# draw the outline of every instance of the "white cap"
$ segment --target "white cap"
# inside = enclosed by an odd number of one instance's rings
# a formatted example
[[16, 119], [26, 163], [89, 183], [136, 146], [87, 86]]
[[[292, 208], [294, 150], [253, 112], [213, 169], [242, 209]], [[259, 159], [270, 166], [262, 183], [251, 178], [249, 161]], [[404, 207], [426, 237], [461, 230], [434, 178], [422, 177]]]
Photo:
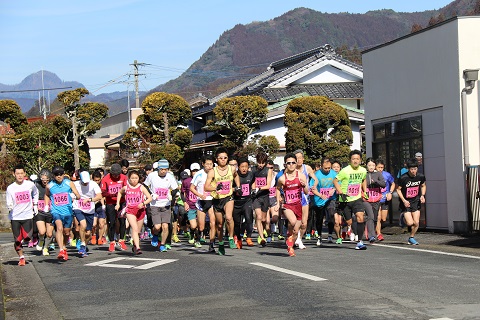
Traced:
[[154, 162], [152, 166], [153, 167], [153, 171], [154, 170], [158, 169], [158, 162]]
[[415, 154], [415, 157], [420, 157], [421, 158], [422, 157], [422, 153], [418, 152]]
[[38, 178], [39, 177], [35, 174], [33, 174], [30, 176], [30, 180], [33, 181], [37, 180]]
[[90, 181], [90, 176], [89, 172], [85, 171], [82, 171], [80, 174], [80, 179], [82, 183], [89, 183]]
[[191, 171], [188, 169], [183, 170], [188, 174], [189, 177], [191, 175]]
[[196, 170], [200, 170], [200, 165], [197, 163], [192, 163], [190, 167], [190, 169], [191, 171]]

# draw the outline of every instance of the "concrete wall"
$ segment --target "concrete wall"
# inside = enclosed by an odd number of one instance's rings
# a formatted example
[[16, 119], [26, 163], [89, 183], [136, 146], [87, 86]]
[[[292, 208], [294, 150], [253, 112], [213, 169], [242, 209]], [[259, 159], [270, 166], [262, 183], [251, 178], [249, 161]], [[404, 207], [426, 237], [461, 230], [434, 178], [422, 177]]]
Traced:
[[0, 191], [0, 228], [10, 228], [11, 226], [10, 221], [8, 217], [8, 212], [6, 204], [6, 192], [4, 191]]

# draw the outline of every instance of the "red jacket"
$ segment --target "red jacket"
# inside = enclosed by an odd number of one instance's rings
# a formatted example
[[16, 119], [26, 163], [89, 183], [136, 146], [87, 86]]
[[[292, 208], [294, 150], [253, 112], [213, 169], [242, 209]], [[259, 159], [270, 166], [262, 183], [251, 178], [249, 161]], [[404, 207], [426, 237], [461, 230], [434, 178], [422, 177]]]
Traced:
[[[117, 180], [112, 180], [110, 174], [106, 174], [101, 181], [100, 187], [102, 192], [102, 196], [106, 198], [106, 204], [111, 204], [116, 205], [118, 191], [127, 184], [127, 178], [124, 174], [120, 174], [119, 179]], [[125, 202], [124, 196], [123, 198], [122, 196], [121, 203]]]

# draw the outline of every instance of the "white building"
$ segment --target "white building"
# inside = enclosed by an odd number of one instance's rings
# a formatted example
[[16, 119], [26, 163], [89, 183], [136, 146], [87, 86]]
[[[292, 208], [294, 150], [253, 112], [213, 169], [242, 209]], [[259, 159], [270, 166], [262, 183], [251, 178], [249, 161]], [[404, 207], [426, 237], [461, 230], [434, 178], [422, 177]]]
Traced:
[[[462, 90], [477, 81], [467, 82], [464, 70], [480, 68], [480, 17], [476, 16], [456, 17], [420, 31], [363, 52], [365, 104], [366, 108], [365, 118], [367, 155], [387, 160], [387, 169], [396, 175], [406, 159], [413, 158], [416, 152], [422, 152], [427, 185], [425, 228], [444, 229], [454, 233], [478, 230], [478, 212], [472, 212], [473, 218], [469, 216], [465, 176], [466, 164], [478, 165], [480, 161], [479, 144], [479, 86], [465, 93], [465, 101], [468, 111], [463, 117], [468, 124], [465, 135], [462, 130]], [[467, 148], [462, 147], [465, 140]], [[476, 176], [471, 179], [476, 181]]]

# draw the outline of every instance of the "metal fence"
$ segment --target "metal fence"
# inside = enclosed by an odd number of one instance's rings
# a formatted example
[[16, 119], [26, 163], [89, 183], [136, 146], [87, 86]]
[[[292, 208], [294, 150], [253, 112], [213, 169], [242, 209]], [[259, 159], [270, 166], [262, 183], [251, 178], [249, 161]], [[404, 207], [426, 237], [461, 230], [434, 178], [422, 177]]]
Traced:
[[468, 166], [467, 169], [468, 175], [467, 179], [468, 201], [469, 218], [470, 226], [470, 231], [474, 232], [476, 231], [480, 231], [480, 197], [479, 182], [480, 178], [479, 173], [479, 166]]

